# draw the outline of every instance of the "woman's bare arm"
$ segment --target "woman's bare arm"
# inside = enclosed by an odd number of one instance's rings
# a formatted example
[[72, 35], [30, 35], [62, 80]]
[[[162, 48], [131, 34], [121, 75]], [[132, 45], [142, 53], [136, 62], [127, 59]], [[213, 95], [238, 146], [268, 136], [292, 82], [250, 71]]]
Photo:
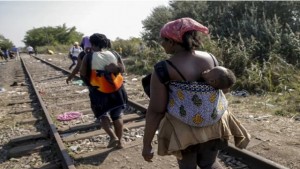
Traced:
[[80, 73], [80, 76], [85, 77], [87, 72], [87, 56], [86, 58], [87, 54], [83, 59], [82, 62], [80, 66], [80, 71], [79, 69]]
[[75, 68], [74, 68], [72, 72], [68, 77], [66, 80], [66, 82], [68, 85], [69, 81], [71, 81], [80, 70], [81, 65], [82, 61], [80, 57], [77, 58], [77, 63]]
[[146, 161], [151, 161], [151, 160], [153, 156], [153, 152], [152, 148], [151, 143], [154, 137], [156, 130], [157, 130], [162, 119], [165, 115], [168, 96], [167, 87], [166, 89], [165, 85], [160, 82], [155, 72], [156, 71], [153, 71], [151, 79], [150, 92], [150, 101], [148, 109], [146, 115], [146, 122], [143, 141], [143, 155]]

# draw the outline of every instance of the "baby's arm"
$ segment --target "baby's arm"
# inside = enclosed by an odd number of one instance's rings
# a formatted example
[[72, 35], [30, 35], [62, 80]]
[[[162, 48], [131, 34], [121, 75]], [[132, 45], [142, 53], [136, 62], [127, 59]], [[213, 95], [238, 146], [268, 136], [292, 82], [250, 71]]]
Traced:
[[121, 64], [120, 66], [119, 62], [117, 66], [115, 63], [110, 63], [110, 64], [105, 66], [105, 70], [107, 71], [115, 74], [122, 73], [124, 72], [122, 66]]

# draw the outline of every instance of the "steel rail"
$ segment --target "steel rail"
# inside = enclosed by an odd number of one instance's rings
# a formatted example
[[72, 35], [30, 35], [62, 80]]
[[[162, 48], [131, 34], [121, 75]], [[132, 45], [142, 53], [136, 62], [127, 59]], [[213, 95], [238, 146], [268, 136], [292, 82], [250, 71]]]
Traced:
[[62, 160], [62, 164], [63, 168], [70, 169], [76, 169], [74, 165], [73, 160], [69, 155], [59, 134], [53, 122], [45, 105], [36, 87], [35, 88], [35, 83], [29, 71], [28, 70], [26, 65], [22, 58], [23, 57], [20, 57], [22, 65], [24, 66], [25, 72], [29, 78], [35, 93], [43, 110], [45, 116], [48, 122], [49, 126], [51, 130], [51, 134], [55, 140], [60, 151], [60, 155]]

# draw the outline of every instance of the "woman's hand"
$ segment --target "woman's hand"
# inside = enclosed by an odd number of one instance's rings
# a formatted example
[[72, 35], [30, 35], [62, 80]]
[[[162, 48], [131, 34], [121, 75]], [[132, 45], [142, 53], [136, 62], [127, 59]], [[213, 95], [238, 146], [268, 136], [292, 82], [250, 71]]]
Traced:
[[71, 79], [69, 75], [67, 79], [66, 78], [66, 82], [68, 85], [70, 80], [71, 82]]
[[69, 83], [74, 77], [73, 72], [67, 77], [66, 82], [68, 85]]
[[146, 146], [144, 145], [142, 153], [142, 157], [143, 156], [145, 161], [152, 162], [153, 162], [152, 159], [153, 159], [154, 153], [153, 149], [151, 145], [150, 146]]

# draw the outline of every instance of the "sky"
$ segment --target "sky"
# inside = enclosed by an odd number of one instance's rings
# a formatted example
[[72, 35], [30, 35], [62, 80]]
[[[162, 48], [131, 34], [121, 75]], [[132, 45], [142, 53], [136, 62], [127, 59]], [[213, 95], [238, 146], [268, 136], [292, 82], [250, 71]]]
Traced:
[[131, 37], [141, 37], [141, 33], [143, 30], [142, 20], [143, 20], [150, 16], [154, 8], [161, 5], [168, 6], [168, 0], [100, 0], [96, 1], [0, 1], [0, 33], [6, 38], [10, 40], [18, 47], [22, 47], [26, 45], [22, 42], [27, 31], [36, 28], [51, 26], [54, 27], [61, 26], [65, 23], [68, 29], [75, 26], [77, 31], [82, 33], [86, 36], [90, 36], [94, 33], [101, 33], [106, 35], [109, 39], [114, 40], [117, 38], [128, 39]]

